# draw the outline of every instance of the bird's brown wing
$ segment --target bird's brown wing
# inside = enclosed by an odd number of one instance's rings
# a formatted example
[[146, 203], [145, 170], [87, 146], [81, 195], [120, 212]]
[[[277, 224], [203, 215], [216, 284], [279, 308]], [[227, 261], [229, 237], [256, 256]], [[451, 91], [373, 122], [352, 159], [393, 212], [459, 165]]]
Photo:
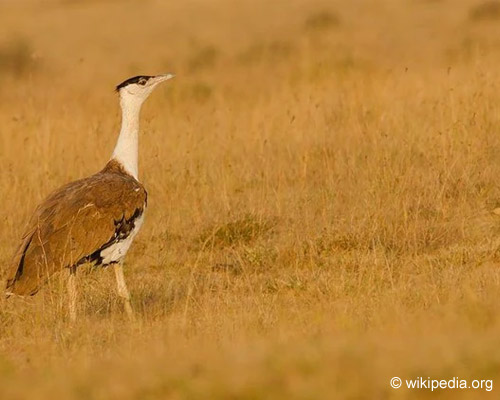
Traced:
[[112, 241], [116, 234], [117, 228], [122, 222], [131, 220], [142, 214], [147, 195], [142, 185], [132, 177], [121, 170], [107, 167], [99, 173], [88, 178], [73, 182], [64, 186], [49, 196], [36, 210], [23, 237], [22, 242], [15, 255], [7, 276], [7, 292], [22, 295], [31, 295], [36, 293], [44, 282], [56, 272], [64, 268], [76, 265]]

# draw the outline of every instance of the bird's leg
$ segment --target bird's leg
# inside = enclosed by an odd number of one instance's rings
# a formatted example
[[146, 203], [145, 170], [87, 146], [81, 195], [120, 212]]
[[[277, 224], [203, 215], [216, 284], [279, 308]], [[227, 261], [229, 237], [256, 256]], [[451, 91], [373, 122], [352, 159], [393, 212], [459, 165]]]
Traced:
[[124, 307], [129, 319], [133, 320], [134, 316], [130, 300], [130, 294], [127, 287], [125, 282], [123, 270], [123, 266], [121, 262], [113, 263], [117, 283], [117, 287], [118, 295], [123, 298], [124, 303]]
[[77, 296], [76, 281], [76, 266], [71, 266], [70, 269], [69, 275], [67, 283], [69, 299], [69, 315], [71, 323], [76, 321], [76, 300]]

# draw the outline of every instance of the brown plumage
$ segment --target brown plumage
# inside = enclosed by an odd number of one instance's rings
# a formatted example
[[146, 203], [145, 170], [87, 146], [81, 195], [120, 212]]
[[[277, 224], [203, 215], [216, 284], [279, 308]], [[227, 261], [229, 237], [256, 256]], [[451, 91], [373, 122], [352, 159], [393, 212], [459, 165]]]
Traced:
[[147, 199], [147, 194], [143, 186], [135, 178], [128, 174], [116, 160], [111, 160], [103, 170], [92, 176], [68, 184], [53, 192], [35, 211], [22, 238], [22, 242], [14, 257], [7, 276], [7, 292], [19, 295], [34, 295], [45, 281], [55, 273], [65, 268], [74, 267], [86, 262], [102, 263], [101, 251], [122, 240], [130, 234], [137, 219], [143, 214]]

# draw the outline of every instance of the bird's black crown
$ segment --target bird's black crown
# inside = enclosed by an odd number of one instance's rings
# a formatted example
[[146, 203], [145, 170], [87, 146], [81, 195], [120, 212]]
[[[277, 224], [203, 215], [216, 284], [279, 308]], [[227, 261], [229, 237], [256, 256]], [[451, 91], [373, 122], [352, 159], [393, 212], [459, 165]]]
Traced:
[[131, 84], [137, 84], [142, 85], [146, 84], [149, 79], [153, 77], [151, 76], [146, 76], [138, 75], [140, 76], [135, 76], [124, 81], [118, 85], [116, 87], [116, 91], [118, 91], [124, 87], [125, 87]]

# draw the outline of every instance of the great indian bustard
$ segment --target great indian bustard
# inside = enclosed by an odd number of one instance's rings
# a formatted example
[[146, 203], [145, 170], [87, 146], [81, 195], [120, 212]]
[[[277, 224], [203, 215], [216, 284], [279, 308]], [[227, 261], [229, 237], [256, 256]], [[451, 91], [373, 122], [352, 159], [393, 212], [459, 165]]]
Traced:
[[156, 76], [136, 76], [121, 83], [115, 88], [119, 94], [122, 113], [122, 125], [116, 146], [110, 160], [101, 171], [87, 178], [69, 183], [49, 195], [36, 209], [22, 238], [22, 242], [15, 254], [7, 275], [6, 292], [7, 296], [13, 295], [27, 296], [36, 294], [42, 285], [55, 273], [69, 268], [68, 286], [70, 320], [76, 320], [76, 287], [75, 276], [77, 267], [85, 263], [107, 266], [112, 264], [116, 275], [118, 295], [124, 299], [126, 313], [132, 318], [132, 310], [129, 293], [124, 278], [122, 264], [125, 255], [142, 224], [147, 201], [147, 192], [138, 180], [138, 150], [139, 118], [141, 106], [157, 85], [173, 77], [170, 73]]

